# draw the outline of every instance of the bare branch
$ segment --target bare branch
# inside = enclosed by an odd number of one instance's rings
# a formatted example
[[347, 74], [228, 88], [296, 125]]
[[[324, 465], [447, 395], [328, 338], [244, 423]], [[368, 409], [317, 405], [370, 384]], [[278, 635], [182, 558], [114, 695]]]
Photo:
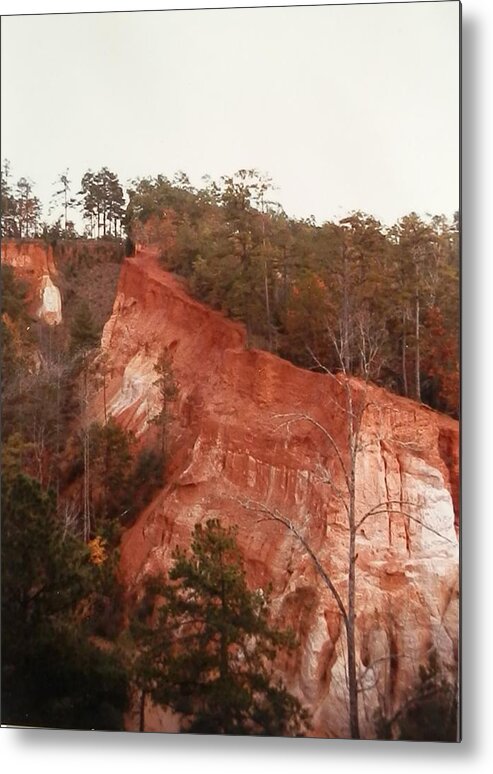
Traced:
[[332, 373], [328, 367], [323, 365], [322, 363], [309, 346], [307, 344], [306, 349], [318, 367], [322, 370], [328, 375], [337, 381], [335, 374]]
[[296, 414], [279, 414], [274, 416], [279, 419], [284, 418], [286, 419], [285, 425], [280, 426], [288, 426], [292, 423], [302, 421], [307, 421], [319, 430], [326, 438], [328, 440], [336, 455], [345, 478], [345, 482], [349, 491], [350, 485], [350, 481], [346, 465], [342, 457], [341, 451], [330, 432], [319, 422], [309, 415], [304, 413], [300, 413]]
[[385, 509], [384, 512], [386, 512], [387, 506], [397, 505], [402, 506], [409, 506], [413, 507], [417, 504], [410, 501], [398, 500], [393, 500], [389, 499], [381, 502], [372, 507], [360, 520], [355, 526], [356, 530], [371, 516], [376, 512], [380, 513], [383, 511], [380, 509]]
[[443, 540], [454, 546], [454, 542], [441, 533], [428, 525], [422, 520], [406, 512], [398, 510], [388, 509], [378, 511], [374, 511], [366, 516], [382, 514], [387, 514], [391, 513], [400, 515], [404, 516], [410, 520], [421, 525], [425, 529], [431, 532]]
[[[388, 663], [394, 660], [407, 658], [412, 659], [411, 655], [404, 653], [399, 653], [399, 656], [391, 654], [377, 658], [363, 670], [360, 673], [358, 680], [360, 684], [358, 688], [358, 693], [363, 693], [376, 687], [378, 681], [378, 677], [375, 673], [375, 667], [386, 662]], [[363, 680], [370, 671], [374, 677], [374, 682], [371, 684], [362, 686]]]
[[[349, 514], [349, 506], [347, 501], [347, 497], [335, 483], [330, 475], [329, 471], [321, 465], [318, 465], [313, 474], [315, 479], [324, 484], [329, 485], [332, 489], [336, 497], [343, 506], [348, 516]], [[320, 473], [316, 473], [319, 469]]]
[[305, 538], [294, 523], [289, 519], [276, 510], [271, 509], [264, 505], [255, 501], [239, 499], [240, 504], [247, 510], [263, 513], [266, 519], [279, 523], [286, 527], [299, 541], [311, 559], [317, 571], [332, 594], [341, 613], [346, 628], [348, 624], [348, 617], [345, 606], [332, 580], [323, 567], [319, 559]]

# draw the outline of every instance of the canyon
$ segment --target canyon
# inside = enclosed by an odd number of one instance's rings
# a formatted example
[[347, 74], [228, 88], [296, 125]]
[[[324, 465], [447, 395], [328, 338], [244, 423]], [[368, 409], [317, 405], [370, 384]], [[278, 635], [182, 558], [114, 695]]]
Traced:
[[[355, 474], [357, 518], [376, 510], [358, 530], [356, 571], [357, 649], [361, 685], [360, 704], [362, 735], [372, 737], [375, 708], [391, 715], [403, 703], [417, 680], [419, 666], [435, 648], [447, 670], [456, 673], [458, 640], [458, 503], [459, 491], [458, 422], [416, 403], [351, 378], [349, 384], [334, 376], [302, 370], [269, 353], [248, 348], [243, 327], [189, 297], [178, 279], [161, 269], [154, 251], [143, 249], [123, 263], [112, 315], [103, 330], [102, 349], [108, 358], [104, 402], [101, 390], [94, 398], [92, 411], [101, 421], [105, 410], [142, 440], [155, 431], [153, 420], [160, 408], [154, 365], [164, 347], [171, 353], [179, 391], [170, 432], [166, 484], [123, 537], [120, 569], [127, 589], [137, 590], [147, 575], [168, 569], [176, 547], [187, 548], [194, 525], [214, 516], [237, 528], [249, 582], [253, 588], [272, 587], [271, 617], [277, 624], [293, 628], [300, 647], [278, 666], [289, 688], [311, 712], [314, 735], [337, 737], [348, 736], [348, 703], [345, 670], [346, 657], [344, 633], [337, 605], [302, 546], [282, 525], [265, 518], [265, 511], [280, 513], [299, 527], [343, 599], [347, 593], [347, 531], [341, 462], [347, 459], [348, 427], [347, 398], [365, 402]], [[173, 730], [173, 721], [152, 707], [146, 716], [149, 730]], [[381, 503], [407, 503], [397, 509]]]
[[[104, 325], [101, 343], [106, 378], [93, 395], [90, 408], [92, 419], [102, 421], [111, 415], [144, 445], [155, 437], [160, 400], [155, 364], [164, 348], [171, 354], [178, 390], [169, 430], [165, 484], [122, 537], [120, 574], [129, 598], [138, 594], [147, 575], [167, 571], [177, 547], [187, 550], [194, 525], [213, 517], [236, 528], [250, 587], [272, 589], [271, 619], [279, 626], [293, 628], [299, 643], [294, 653], [279, 660], [277, 670], [311, 715], [313, 736], [346, 737], [349, 731], [345, 636], [338, 605], [300, 542], [283, 526], [267, 517], [275, 511], [294, 524], [313, 550], [343, 600], [347, 598], [348, 564], [347, 494], [342, 470], [348, 459], [348, 399], [362, 410], [359, 452], [354, 470], [357, 520], [374, 511], [358, 529], [356, 572], [356, 646], [360, 686], [360, 720], [362, 736], [374, 737], [374, 714], [378, 707], [389, 717], [403, 704], [416, 683], [419, 668], [433, 649], [452, 676], [457, 674], [459, 603], [459, 427], [455, 420], [408, 399], [354, 379], [301, 369], [270, 353], [248, 347], [244, 327], [191, 298], [181, 280], [161, 268], [154, 250], [142, 247], [122, 264], [111, 316]], [[30, 310], [50, 326], [62, 322], [62, 303], [52, 249], [38, 244], [21, 245], [9, 240], [2, 244], [2, 257], [27, 284]], [[176, 730], [176, 720], [156, 707], [147, 706], [146, 730]], [[128, 714], [127, 729], [138, 729], [137, 714]]]

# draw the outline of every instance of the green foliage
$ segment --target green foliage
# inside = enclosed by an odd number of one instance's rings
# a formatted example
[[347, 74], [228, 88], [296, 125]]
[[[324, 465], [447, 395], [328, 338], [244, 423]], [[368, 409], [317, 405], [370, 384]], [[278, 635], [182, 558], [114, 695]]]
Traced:
[[160, 216], [168, 210], [172, 210], [180, 221], [185, 212], [190, 212], [193, 217], [196, 204], [194, 192], [186, 176], [179, 178], [172, 182], [166, 176], [159, 174], [154, 179], [150, 177], [135, 180], [128, 191], [129, 201], [125, 218], [127, 230], [130, 236], [134, 237], [134, 229], [137, 224], [145, 224], [155, 216]]
[[125, 517], [132, 507], [132, 499], [133, 487], [131, 446], [134, 441], [133, 436], [118, 425], [112, 416], [104, 426], [95, 423], [91, 426], [89, 439], [91, 466], [92, 486], [96, 516], [96, 522], [109, 520], [121, 523], [125, 521]]
[[90, 431], [91, 457], [95, 466], [100, 465], [104, 467], [103, 473], [108, 487], [113, 489], [122, 485], [131, 461], [130, 446], [134, 439], [131, 433], [120, 427], [112, 416], [105, 425], [93, 424]]
[[33, 322], [28, 314], [26, 297], [27, 289], [25, 283], [17, 279], [11, 266], [1, 263], [1, 285], [2, 305], [1, 328], [2, 350], [1, 370], [2, 374], [1, 386], [2, 400], [2, 431], [4, 439], [18, 428], [18, 421], [20, 384], [32, 366], [34, 346], [34, 340], [32, 328]]
[[11, 181], [11, 167], [8, 159], [4, 159], [2, 166], [0, 179], [1, 185], [0, 189], [1, 195], [1, 204], [0, 208], [2, 237], [20, 237], [17, 219], [17, 210], [18, 204], [13, 193]]
[[55, 636], [51, 633], [36, 635], [36, 647], [22, 658], [22, 676], [17, 669], [16, 678], [3, 687], [2, 721], [9, 724], [67, 729], [123, 731], [123, 716], [128, 700], [127, 696], [128, 686], [127, 677], [120, 654], [114, 649], [107, 651], [98, 648], [78, 632], [63, 631]]
[[26, 299], [27, 287], [26, 283], [16, 277], [13, 268], [7, 264], [1, 263], [1, 270], [2, 298], [2, 313], [7, 314], [13, 321], [26, 320], [28, 319], [25, 303]]
[[105, 237], [112, 236], [117, 237], [121, 229], [121, 225], [124, 215], [124, 200], [123, 191], [116, 174], [110, 171], [106, 166], [95, 173], [90, 170], [85, 173], [81, 181], [80, 202], [84, 217], [88, 223], [88, 232], [91, 237], [97, 234], [98, 239], [101, 235]]
[[[137, 515], [151, 500], [154, 493], [164, 485], [164, 456], [158, 449], [148, 446], [146, 446], [139, 451], [136, 461], [132, 478], [133, 486], [133, 496], [132, 494], [133, 507], [131, 517]], [[127, 526], [130, 520], [124, 520]]]
[[41, 210], [41, 204], [38, 198], [33, 195], [33, 185], [31, 180], [21, 176], [17, 182], [16, 187], [17, 196], [16, 203], [16, 209], [18, 221], [18, 227], [19, 237], [23, 238], [36, 236], [38, 232], [38, 227]]
[[377, 738], [416, 741], [428, 741], [457, 742], [459, 735], [457, 686], [452, 684], [444, 673], [436, 651], [431, 651], [427, 665], [421, 665], [419, 669], [419, 680], [408, 699], [390, 719], [380, 712], [376, 713], [376, 726]]
[[[2, 408], [2, 420], [5, 421], [10, 409], [12, 409], [13, 397], [15, 400], [15, 386], [23, 365], [23, 358], [16, 341], [15, 331], [13, 331], [10, 325], [3, 318], [0, 320], [1, 330], [1, 371], [2, 375], [1, 384]], [[2, 431], [5, 433], [5, 423]]]
[[126, 257], [130, 257], [134, 255], [135, 253], [135, 244], [131, 237], [127, 235], [125, 239], [124, 245], [125, 255]]
[[28, 450], [28, 444], [25, 443], [20, 433], [13, 433], [2, 443], [1, 454], [1, 468], [3, 477], [5, 482], [13, 481], [16, 476], [22, 473], [25, 455]]
[[299, 273], [296, 284], [291, 287], [287, 293], [286, 301], [282, 316], [282, 322], [288, 338], [288, 343], [281, 346], [281, 353], [289, 356], [299, 364], [308, 367], [313, 366], [313, 355], [325, 363], [327, 359], [326, 323], [329, 310], [325, 285], [318, 275], [308, 270]]
[[[313, 219], [301, 220], [288, 219], [277, 202], [270, 201], [272, 182], [254, 169], [242, 169], [215, 182], [204, 177], [204, 187], [195, 189], [182, 171], [170, 179], [162, 174], [133, 181], [128, 192], [128, 204], [125, 210], [122, 188], [115, 173], [104, 167], [97, 172], [88, 171], [82, 178], [79, 195], [88, 235], [116, 239], [124, 222], [129, 239], [124, 251], [131, 255], [135, 241], [157, 244], [165, 267], [186, 277], [192, 292], [201, 300], [246, 323], [248, 344], [270, 349], [304, 367], [337, 370], [368, 376], [375, 382], [457, 416], [459, 400], [458, 355], [458, 283], [459, 217], [450, 222], [442, 214], [423, 220], [412, 212], [387, 229], [371, 216], [357, 211], [339, 221], [317, 225]], [[31, 236], [39, 230], [39, 203], [27, 178], [21, 178], [14, 187], [8, 160], [2, 170], [2, 233], [12, 236]], [[44, 237], [59, 244], [60, 236], [72, 236], [66, 210], [72, 205], [68, 172], [59, 176], [57, 192], [64, 209], [64, 226], [44, 224]], [[70, 261], [66, 269], [71, 294], [78, 283], [77, 267]], [[11, 331], [3, 328], [8, 360], [12, 355]], [[88, 280], [94, 289], [105, 285], [104, 278], [91, 274]], [[91, 300], [95, 317], [100, 305], [99, 295]], [[310, 304], [310, 289], [316, 291]]]
[[300, 366], [352, 373], [456, 415], [458, 410], [458, 224], [438, 215], [424, 222], [413, 212], [387, 230], [373, 216], [357, 211], [338, 222], [316, 225], [313, 220], [288, 219], [277, 203], [270, 201], [272, 182], [254, 170], [242, 170], [215, 183], [207, 179], [205, 187], [196, 191], [182, 175], [171, 181], [161, 175], [134, 182], [126, 217], [130, 234], [159, 247], [164, 267], [187, 278], [191, 292], [201, 300], [246, 323], [248, 343], [275, 351]]
[[173, 358], [171, 353], [168, 349], [163, 348], [157, 359], [154, 369], [158, 376], [154, 384], [158, 387], [160, 400], [160, 407], [159, 412], [153, 421], [159, 427], [161, 455], [164, 455], [166, 448], [167, 432], [172, 416], [170, 405], [176, 400], [178, 393], [178, 388], [175, 379], [173, 368]]
[[63, 334], [65, 339], [69, 339], [70, 331], [75, 322], [73, 318], [80, 314], [81, 307], [88, 307], [92, 321], [92, 333], [100, 337], [104, 325], [111, 314], [120, 272], [120, 264], [124, 257], [124, 245], [117, 240], [101, 239], [88, 240], [79, 238], [72, 240], [60, 239], [53, 247], [55, 261], [59, 269], [58, 285], [62, 294], [63, 302], [63, 322], [56, 330]]
[[33, 343], [31, 328], [32, 321], [27, 309], [27, 284], [16, 277], [13, 268], [2, 262], [1, 267], [2, 327], [2, 341], [4, 349], [2, 353], [2, 383], [5, 388], [5, 379], [8, 383], [26, 360], [26, 356]]
[[6, 158], [2, 164], [1, 179], [1, 228], [3, 237], [26, 238], [34, 237], [38, 235], [41, 206], [40, 200], [33, 193], [33, 184], [31, 180], [25, 177], [19, 178], [14, 189], [11, 180], [11, 172], [10, 163]]
[[[164, 456], [159, 449], [151, 445], [144, 447], [135, 455], [136, 440], [134, 434], [120, 426], [111, 416], [106, 424], [93, 423], [89, 429], [89, 447], [91, 490], [91, 505], [93, 533], [103, 535], [111, 548], [116, 546], [121, 536], [122, 527], [129, 527], [144, 507], [149, 503], [157, 489], [164, 484]], [[77, 478], [83, 474], [82, 444], [79, 443], [78, 454], [73, 465], [72, 477]]]
[[[68, 211], [75, 205], [76, 201], [70, 194], [71, 190], [71, 181], [68, 176], [69, 169], [66, 169], [63, 173], [59, 174], [55, 183], [57, 189], [53, 194], [52, 199], [54, 206], [63, 209], [63, 231], [60, 226], [60, 235], [66, 238], [74, 238], [76, 235], [73, 222], [68, 220]], [[60, 220], [56, 223], [59, 225]]]
[[70, 349], [73, 354], [83, 354], [96, 347], [99, 343], [99, 337], [93, 316], [87, 303], [82, 302], [75, 314], [73, 320], [70, 332], [71, 340]]
[[121, 728], [126, 701], [126, 680], [117, 652], [103, 652], [90, 642], [84, 634], [87, 616], [83, 612], [108, 581], [105, 571], [91, 564], [87, 547], [70, 532], [65, 530], [57, 517], [53, 495], [43, 490], [38, 482], [18, 470], [15, 460], [23, 452], [18, 443], [12, 444], [7, 458], [12, 462], [4, 467], [2, 478], [2, 721], [9, 724], [85, 728]]
[[279, 650], [294, 646], [291, 634], [271, 628], [267, 618], [269, 594], [249, 591], [234, 530], [222, 528], [218, 520], [209, 520], [205, 526], [197, 525], [194, 530], [190, 556], [177, 550], [168, 583], [161, 583], [155, 578], [150, 580], [134, 626], [139, 652], [135, 668], [136, 682], [142, 691], [150, 693], [155, 702], [169, 707], [182, 717], [182, 731], [204, 733], [279, 735], [298, 735], [306, 730], [306, 715], [297, 701], [274, 675], [273, 662]]

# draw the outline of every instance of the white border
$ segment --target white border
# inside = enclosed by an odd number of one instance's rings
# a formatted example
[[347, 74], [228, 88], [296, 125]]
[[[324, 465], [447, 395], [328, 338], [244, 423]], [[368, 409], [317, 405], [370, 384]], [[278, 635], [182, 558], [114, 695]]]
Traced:
[[[492, 686], [492, 630], [493, 610], [491, 586], [493, 499], [489, 484], [491, 477], [491, 412], [493, 379], [488, 379], [493, 355], [491, 326], [493, 262], [490, 181], [493, 175], [491, 160], [493, 43], [491, 32], [493, 4], [484, 0], [465, 0], [463, 10], [463, 224], [464, 228], [463, 259], [463, 637], [464, 666], [463, 683], [463, 744], [453, 745], [305, 740], [245, 739], [15, 730], [0, 729], [1, 757], [5, 772], [34, 771], [39, 774], [69, 771], [73, 774], [109, 769], [124, 774], [145, 770], [224, 774], [273, 770], [298, 774], [309, 766], [313, 771], [347, 772], [416, 774], [417, 769], [449, 774], [465, 769], [470, 772], [487, 772], [493, 768]], [[23, 13], [213, 7], [229, 7], [228, 2], [156, 2], [76, 0], [0, 0], [0, 13]], [[248, 7], [254, 4], [240, 1], [235, 5]], [[287, 4], [273, 0], [268, 5]], [[311, 5], [300, 0], [299, 5]]]

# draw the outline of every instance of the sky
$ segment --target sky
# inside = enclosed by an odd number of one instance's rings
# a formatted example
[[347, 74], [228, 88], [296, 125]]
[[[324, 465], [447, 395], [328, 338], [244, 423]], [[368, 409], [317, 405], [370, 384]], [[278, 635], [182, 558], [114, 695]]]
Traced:
[[241, 168], [254, 168], [271, 176], [276, 187], [273, 196], [293, 218], [313, 215], [318, 222], [339, 218], [356, 209], [370, 213], [388, 225], [410, 211], [451, 216], [459, 206], [459, 5], [458, 1], [335, 6], [2, 17], [1, 44], [1, 114], [2, 158], [9, 158], [15, 179], [23, 175], [35, 181], [35, 192], [47, 205], [57, 176], [68, 168], [75, 191], [85, 170], [107, 166], [118, 174], [123, 184], [136, 177], [185, 171], [196, 186], [206, 173], [215, 179]]

